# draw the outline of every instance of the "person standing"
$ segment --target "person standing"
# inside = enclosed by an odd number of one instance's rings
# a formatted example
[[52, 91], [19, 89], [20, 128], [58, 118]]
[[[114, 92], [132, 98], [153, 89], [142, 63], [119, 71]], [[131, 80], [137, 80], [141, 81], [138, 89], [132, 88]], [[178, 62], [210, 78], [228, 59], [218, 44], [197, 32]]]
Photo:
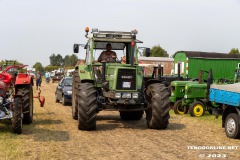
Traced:
[[40, 72], [38, 71], [36, 75], [36, 88], [38, 91], [38, 87], [41, 87], [42, 78]]
[[50, 75], [48, 71], [45, 73], [45, 78], [47, 83], [51, 82], [50, 81]]

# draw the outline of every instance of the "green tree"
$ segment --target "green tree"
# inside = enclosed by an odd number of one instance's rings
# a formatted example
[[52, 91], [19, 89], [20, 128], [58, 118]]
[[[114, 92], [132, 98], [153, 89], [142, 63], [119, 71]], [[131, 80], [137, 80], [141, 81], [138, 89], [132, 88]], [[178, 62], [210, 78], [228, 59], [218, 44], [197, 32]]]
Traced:
[[232, 48], [230, 52], [228, 53], [231, 54], [239, 54], [239, 52], [238, 48]]
[[72, 56], [66, 55], [64, 58], [64, 66], [75, 66], [78, 60], [78, 57], [74, 54], [70, 55]]
[[169, 57], [169, 54], [166, 52], [168, 51], [166, 51], [161, 47], [159, 46], [161, 45], [156, 45], [151, 49], [150, 53], [151, 52], [150, 56], [151, 54], [151, 57]]
[[54, 53], [49, 57], [50, 61], [50, 65], [53, 66], [62, 66], [64, 62], [64, 61], [61, 55], [59, 54], [55, 55]]
[[37, 71], [44, 72], [44, 68], [40, 62], [36, 62], [33, 66], [33, 68], [37, 69], [35, 70]]

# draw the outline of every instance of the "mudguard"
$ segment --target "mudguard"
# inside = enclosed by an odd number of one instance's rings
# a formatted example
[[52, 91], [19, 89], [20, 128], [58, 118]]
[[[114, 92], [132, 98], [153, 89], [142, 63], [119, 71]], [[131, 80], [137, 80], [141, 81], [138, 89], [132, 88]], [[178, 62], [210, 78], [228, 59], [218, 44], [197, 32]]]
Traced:
[[33, 80], [32, 76], [27, 75], [29, 74], [23, 73], [19, 73], [16, 78], [15, 85], [26, 84], [32, 84], [33, 86]]

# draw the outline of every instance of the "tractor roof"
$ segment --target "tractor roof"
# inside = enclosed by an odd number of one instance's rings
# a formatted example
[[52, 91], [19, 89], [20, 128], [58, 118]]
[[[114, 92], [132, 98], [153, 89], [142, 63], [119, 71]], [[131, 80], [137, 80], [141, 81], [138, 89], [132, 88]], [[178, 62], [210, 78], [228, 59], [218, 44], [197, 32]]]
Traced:
[[207, 52], [191, 51], [179, 51], [175, 53], [173, 57], [177, 56], [176, 55], [176, 54], [181, 53], [185, 53], [186, 57], [195, 58], [209, 58], [216, 59], [220, 58], [225, 59], [240, 59], [240, 55], [238, 54], [233, 54], [223, 53]]
[[[131, 43], [132, 41], [132, 33], [130, 32], [111, 31], [101, 31], [93, 33], [94, 41], [97, 42], [114, 42]], [[135, 42], [136, 43], [141, 43], [143, 42], [136, 39]]]

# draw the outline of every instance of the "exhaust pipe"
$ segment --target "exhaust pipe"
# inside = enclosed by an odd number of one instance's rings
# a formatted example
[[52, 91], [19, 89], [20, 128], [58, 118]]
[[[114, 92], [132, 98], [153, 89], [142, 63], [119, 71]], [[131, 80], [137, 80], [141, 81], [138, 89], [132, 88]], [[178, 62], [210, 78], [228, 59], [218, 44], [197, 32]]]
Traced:
[[178, 80], [180, 80], [180, 63], [178, 63]]
[[210, 69], [209, 72], [207, 82], [207, 91], [206, 93], [207, 97], [208, 102], [209, 100], [210, 86], [213, 82], [213, 80], [212, 69]]

